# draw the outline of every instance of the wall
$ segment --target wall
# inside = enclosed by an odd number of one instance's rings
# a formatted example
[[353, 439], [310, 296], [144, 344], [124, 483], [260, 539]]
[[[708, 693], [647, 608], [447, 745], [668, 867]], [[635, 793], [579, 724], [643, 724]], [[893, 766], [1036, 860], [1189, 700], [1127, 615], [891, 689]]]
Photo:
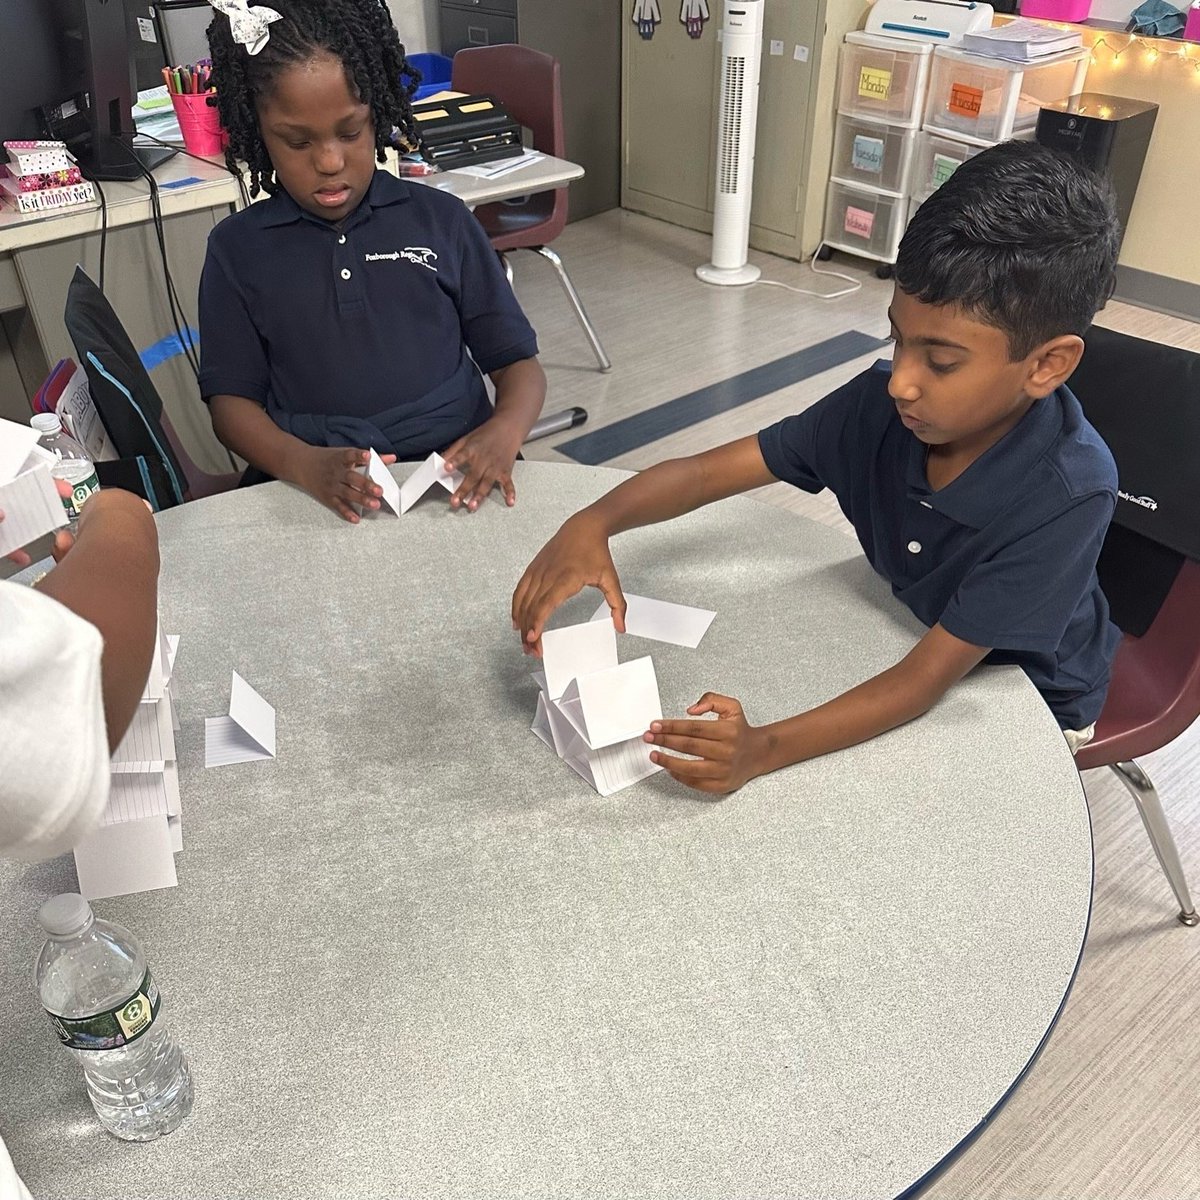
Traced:
[[388, 5], [407, 53], [414, 53], [431, 51], [440, 53], [439, 36], [438, 9], [437, 0], [388, 0]]

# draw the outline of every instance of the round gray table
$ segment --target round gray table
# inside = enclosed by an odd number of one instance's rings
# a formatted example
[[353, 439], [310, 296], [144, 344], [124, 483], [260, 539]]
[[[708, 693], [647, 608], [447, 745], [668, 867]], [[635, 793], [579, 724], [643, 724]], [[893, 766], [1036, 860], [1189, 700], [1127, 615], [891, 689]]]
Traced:
[[[456, 514], [434, 493], [404, 517], [349, 526], [281, 483], [195, 503], [161, 515], [163, 626], [183, 636], [176, 668], [184, 829], [178, 888], [97, 903], [98, 911], [140, 933], [197, 1080], [195, 1113], [175, 1135], [144, 1147], [117, 1143], [96, 1126], [77, 1070], [53, 1039], [31, 987], [38, 903], [75, 883], [70, 857], [36, 867], [0, 866], [0, 1001], [6, 1042], [0, 1074], [0, 1128], [35, 1197], [805, 1197], [894, 1197], [913, 1187], [971, 1137], [1024, 1073], [1056, 1019], [1076, 968], [1089, 914], [1093, 859], [1080, 778], [1048, 712], [1019, 670], [981, 668], [924, 719], [857, 748], [760, 779], [721, 802], [690, 792], [661, 774], [603, 800], [529, 732], [537, 692], [508, 619], [510, 593], [525, 563], [565, 516], [615, 484], [619, 471], [528, 463], [517, 465], [518, 505]], [[653, 654], [666, 713], [677, 713], [709, 687], [741, 698], [752, 721], [774, 720], [823, 700], [898, 659], [922, 631], [845, 536], [742, 498], [616, 540], [616, 560], [629, 591], [714, 608], [718, 615], [698, 650], [622, 638], [621, 658]], [[204, 770], [203, 717], [225, 713], [234, 668], [278, 708], [278, 760]], [[561, 623], [588, 618], [599, 597], [592, 591], [560, 612]]]

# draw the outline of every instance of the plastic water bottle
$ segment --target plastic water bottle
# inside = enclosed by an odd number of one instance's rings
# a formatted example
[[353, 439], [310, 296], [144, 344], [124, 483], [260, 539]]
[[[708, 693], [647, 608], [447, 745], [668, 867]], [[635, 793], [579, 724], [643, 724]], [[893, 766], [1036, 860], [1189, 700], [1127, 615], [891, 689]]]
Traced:
[[37, 960], [36, 981], [42, 1003], [58, 1036], [83, 1068], [90, 1100], [103, 1127], [124, 1140], [149, 1141], [176, 1129], [192, 1109], [193, 1089], [186, 1059], [160, 1016], [161, 996], [149, 973], [141, 944], [126, 928], [95, 918], [88, 902], [77, 893], [56, 896], [43, 904], [37, 917], [48, 938]]
[[55, 413], [44, 413], [31, 417], [31, 426], [40, 433], [39, 445], [53, 453], [57, 460], [50, 473], [56, 478], [64, 480], [72, 489], [71, 497], [62, 499], [68, 518], [68, 527], [73, 534], [77, 528], [80, 509], [93, 494], [100, 489], [96, 469], [83, 446], [65, 430], [60, 417]]

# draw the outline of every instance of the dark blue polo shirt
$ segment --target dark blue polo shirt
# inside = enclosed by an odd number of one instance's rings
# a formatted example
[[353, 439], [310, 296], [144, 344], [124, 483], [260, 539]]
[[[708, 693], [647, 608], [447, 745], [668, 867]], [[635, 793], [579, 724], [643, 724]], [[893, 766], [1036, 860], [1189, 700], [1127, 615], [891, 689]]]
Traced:
[[422, 418], [427, 397], [438, 396], [441, 435], [424, 451], [446, 448], [446, 386], [467, 366], [469, 386], [453, 385], [449, 413], [469, 428], [480, 423], [479, 398], [488, 412], [482, 382], [464, 355], [464, 346], [485, 374], [537, 354], [537, 342], [484, 231], [469, 209], [452, 195], [377, 171], [362, 203], [339, 227], [304, 211], [283, 191], [222, 221], [210, 234], [200, 290], [201, 395], [232, 394], [263, 404], [283, 427], [297, 414], [311, 415], [310, 427], [341, 418], [372, 419], [381, 413]]
[[1117, 472], [1110, 452], [1066, 387], [1035, 403], [1017, 425], [945, 488], [931, 491], [925, 475], [925, 446], [901, 422], [888, 391], [891, 363], [881, 362], [807, 410], [762, 431], [758, 440], [768, 468], [780, 479], [815, 494], [828, 486], [855, 529], [870, 563], [891, 583], [893, 592], [927, 626], [939, 623], [955, 637], [992, 650], [985, 661], [1021, 665], [1065, 729], [1083, 729], [1098, 717], [1120, 633], [1111, 623], [1094, 567], [1116, 502]]

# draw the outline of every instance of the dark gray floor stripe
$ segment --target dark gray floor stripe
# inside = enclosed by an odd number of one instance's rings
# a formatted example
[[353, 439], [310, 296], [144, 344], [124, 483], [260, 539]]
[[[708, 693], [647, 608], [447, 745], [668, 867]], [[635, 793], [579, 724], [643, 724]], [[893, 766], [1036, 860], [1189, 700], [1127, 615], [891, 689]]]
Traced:
[[885, 341], [858, 331], [848, 331], [814, 345], [662, 404], [561, 444], [556, 449], [580, 463], [596, 465], [827, 370], [885, 345]]

